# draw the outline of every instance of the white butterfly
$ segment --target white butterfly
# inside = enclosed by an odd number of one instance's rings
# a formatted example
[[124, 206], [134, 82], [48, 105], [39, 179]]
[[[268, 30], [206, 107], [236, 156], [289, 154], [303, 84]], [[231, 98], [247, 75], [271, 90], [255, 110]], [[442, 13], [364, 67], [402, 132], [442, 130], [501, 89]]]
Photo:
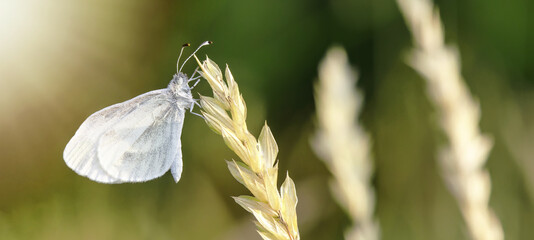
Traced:
[[[63, 155], [66, 164], [78, 174], [98, 182], [107, 183], [144, 182], [161, 176], [170, 169], [175, 181], [179, 182], [182, 171], [181, 135], [186, 109], [192, 109], [195, 103], [191, 93], [189, 82], [199, 78], [188, 78], [186, 74], [182, 73], [180, 67], [166, 89], [155, 90], [138, 96], [132, 99], [105, 108], [93, 114], [86, 119], [66, 146]], [[208, 41], [201, 44], [190, 57], [185, 60], [183, 65], [203, 46], [212, 44]], [[178, 62], [183, 51], [183, 47], [178, 60]]]

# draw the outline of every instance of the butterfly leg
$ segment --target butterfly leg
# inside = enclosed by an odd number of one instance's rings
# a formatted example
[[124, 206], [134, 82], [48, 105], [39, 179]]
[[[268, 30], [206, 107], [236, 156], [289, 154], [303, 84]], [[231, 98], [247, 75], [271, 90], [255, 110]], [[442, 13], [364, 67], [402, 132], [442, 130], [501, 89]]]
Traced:
[[198, 116], [203, 119], [205, 120], [205, 117], [200, 114], [193, 112], [189, 112], [192, 114]]
[[191, 81], [198, 80], [193, 84], [194, 85], [189, 88], [192, 89], [200, 82], [200, 80], [201, 76], [200, 76], [193, 78], [189, 79], [188, 83], [189, 82]]
[[194, 72], [190, 78], [191, 79], [188, 81], [193, 81], [194, 78], [197, 73], [199, 73], [198, 68], [199, 70], [199, 67], [195, 67], [197, 68], [194, 70]]
[[201, 79], [199, 79], [200, 77], [201, 76], [197, 77], [198, 79], [193, 85], [191, 88], [193, 88], [199, 83]]
[[[191, 104], [190, 110], [190, 114], [191, 113], [195, 115], [200, 117], [205, 120], [204, 116], [203, 116], [200, 114], [193, 112], [193, 107], [194, 109], [195, 104], [198, 104], [196, 100]], [[200, 105], [199, 106], [200, 108]]]

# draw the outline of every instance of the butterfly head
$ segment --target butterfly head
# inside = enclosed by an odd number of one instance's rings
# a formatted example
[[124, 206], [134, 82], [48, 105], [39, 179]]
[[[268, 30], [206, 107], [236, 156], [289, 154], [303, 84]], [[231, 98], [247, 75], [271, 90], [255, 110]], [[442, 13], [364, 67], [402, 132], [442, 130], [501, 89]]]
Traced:
[[187, 108], [195, 101], [192, 96], [191, 89], [193, 89], [189, 85], [190, 78], [185, 74], [181, 72], [182, 69], [189, 59], [194, 56], [196, 52], [204, 46], [212, 44], [212, 41], [205, 41], [183, 62], [180, 67], [180, 59], [182, 55], [184, 48], [191, 45], [187, 43], [182, 46], [177, 62], [177, 74], [174, 75], [173, 78], [169, 84], [168, 88], [172, 94], [177, 104], [181, 107]]
[[173, 96], [177, 101], [179, 105], [187, 106], [187, 107], [194, 101], [192, 95], [191, 91], [191, 87], [188, 85], [189, 79], [186, 74], [180, 72], [176, 74], [175, 74], [170, 82], [168, 86], [168, 88], [171, 92]]

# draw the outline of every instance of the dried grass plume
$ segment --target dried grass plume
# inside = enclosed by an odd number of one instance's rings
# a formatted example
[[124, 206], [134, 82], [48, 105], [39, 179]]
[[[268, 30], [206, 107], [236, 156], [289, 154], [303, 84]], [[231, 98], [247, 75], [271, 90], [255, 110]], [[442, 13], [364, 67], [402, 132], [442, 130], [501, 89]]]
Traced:
[[375, 240], [379, 238], [379, 231], [378, 224], [374, 221], [375, 193], [370, 183], [373, 167], [370, 155], [370, 144], [369, 137], [357, 123], [362, 104], [362, 95], [354, 89], [358, 74], [350, 67], [345, 51], [340, 47], [334, 47], [329, 50], [319, 66], [319, 81], [316, 86], [316, 106], [318, 125], [318, 129], [312, 141], [313, 148], [331, 171], [333, 176], [330, 186], [336, 199], [352, 220], [352, 226], [345, 232], [345, 238], [353, 240]]
[[195, 57], [202, 71], [201, 75], [207, 80], [213, 91], [213, 97], [201, 96], [200, 102], [203, 109], [202, 114], [210, 128], [222, 136], [226, 144], [242, 161], [227, 161], [228, 168], [235, 179], [249, 189], [253, 196], [244, 196], [234, 197], [235, 201], [246, 210], [254, 215], [258, 232], [264, 240], [300, 240], [296, 213], [297, 197], [295, 184], [288, 174], [279, 192], [277, 188], [278, 168], [277, 160], [278, 146], [267, 124], [263, 128], [257, 140], [249, 131], [245, 122], [247, 114], [246, 104], [228, 67], [225, 72], [226, 83], [223, 79], [222, 73], [218, 66], [208, 58], [202, 63]]
[[471, 96], [460, 74], [460, 61], [458, 52], [455, 48], [445, 46], [443, 28], [438, 11], [429, 0], [397, 0], [412, 35], [415, 47], [411, 52], [409, 60], [410, 65], [420, 73], [426, 81], [428, 94], [431, 100], [435, 105], [440, 118], [440, 125], [448, 139], [448, 146], [444, 146], [439, 153], [439, 158], [444, 178], [451, 192], [458, 203], [472, 238], [476, 240], [498, 240], [503, 239], [503, 232], [500, 222], [488, 205], [491, 188], [490, 176], [484, 166], [493, 143], [488, 136], [481, 134], [478, 125], [480, 118], [480, 109], [478, 103]]

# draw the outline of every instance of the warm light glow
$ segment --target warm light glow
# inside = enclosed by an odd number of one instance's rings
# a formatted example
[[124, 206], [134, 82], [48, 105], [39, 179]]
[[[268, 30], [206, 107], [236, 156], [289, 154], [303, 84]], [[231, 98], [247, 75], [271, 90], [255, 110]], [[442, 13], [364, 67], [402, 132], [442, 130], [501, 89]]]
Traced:
[[30, 32], [31, 32], [32, 22], [36, 20], [35, 16], [36, 16], [35, 6], [32, 1], [3, 0], [0, 0], [0, 49], [6, 49], [10, 47], [15, 47], [17, 42], [22, 38], [27, 37]]

